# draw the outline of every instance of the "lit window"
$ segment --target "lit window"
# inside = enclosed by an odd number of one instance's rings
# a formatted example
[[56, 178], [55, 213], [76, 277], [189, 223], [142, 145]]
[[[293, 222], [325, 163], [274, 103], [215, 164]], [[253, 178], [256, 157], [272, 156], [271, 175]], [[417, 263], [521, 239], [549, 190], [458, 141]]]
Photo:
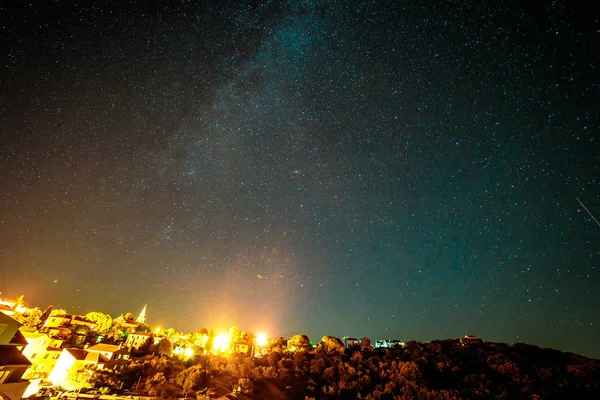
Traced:
[[0, 384], [4, 383], [4, 382], [8, 377], [11, 373], [11, 371], [1, 371], [0, 369]]

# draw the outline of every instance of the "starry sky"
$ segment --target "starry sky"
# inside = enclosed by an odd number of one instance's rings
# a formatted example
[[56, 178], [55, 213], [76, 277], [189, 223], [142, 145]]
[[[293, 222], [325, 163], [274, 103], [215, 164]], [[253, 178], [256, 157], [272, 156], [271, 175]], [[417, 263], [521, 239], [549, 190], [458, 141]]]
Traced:
[[61, 307], [78, 314], [101, 310], [115, 317], [128, 311], [136, 314], [148, 302], [148, 323], [190, 332], [203, 327], [225, 329], [236, 323], [242, 330], [263, 330], [275, 337], [306, 333], [317, 343], [324, 334], [423, 341], [474, 334], [488, 341], [526, 342], [600, 358], [600, 223], [600, 201], [599, 76], [597, 65], [599, 22], [581, 2], [529, 1], [483, 3], [476, 1], [285, 1], [187, 2], [85, 1], [4, 2], [0, 14], [0, 288], [4, 297], [24, 294], [30, 305]]

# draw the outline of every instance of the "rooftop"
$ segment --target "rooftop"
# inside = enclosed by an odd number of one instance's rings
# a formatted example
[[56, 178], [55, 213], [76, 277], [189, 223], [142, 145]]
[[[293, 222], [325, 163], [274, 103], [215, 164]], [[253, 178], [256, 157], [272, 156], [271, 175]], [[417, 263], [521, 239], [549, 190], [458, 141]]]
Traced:
[[12, 339], [11, 338], [10, 344], [15, 345], [28, 345], [28, 343], [26, 339], [23, 334], [20, 330], [17, 330], [15, 334]]
[[114, 353], [120, 350], [127, 351], [126, 349], [118, 345], [101, 343], [94, 345], [86, 349], [89, 352], [105, 352]]
[[128, 335], [132, 336], [130, 335], [145, 336], [152, 336], [152, 333], [150, 332], [134, 332], [136, 333], [131, 333]]
[[25, 365], [29, 366], [32, 363], [14, 346], [0, 346], [0, 365], [4, 366], [13, 365]]
[[77, 360], [85, 360], [87, 355], [87, 353], [86, 351], [82, 349], [71, 348], [69, 349], [64, 349], [68, 352]]

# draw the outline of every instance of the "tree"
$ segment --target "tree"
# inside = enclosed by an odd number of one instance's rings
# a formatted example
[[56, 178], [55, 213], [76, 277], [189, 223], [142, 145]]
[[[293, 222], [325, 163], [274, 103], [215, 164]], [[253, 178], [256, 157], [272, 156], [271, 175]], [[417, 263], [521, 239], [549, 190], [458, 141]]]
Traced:
[[163, 329], [163, 334], [167, 336], [172, 342], [173, 343], [178, 343], [181, 339], [182, 334], [179, 332], [175, 331], [175, 329], [173, 328], [169, 328], [164, 330]]
[[89, 320], [95, 323], [97, 331], [103, 334], [105, 334], [109, 331], [113, 324], [113, 320], [111, 316], [107, 314], [100, 312], [91, 312], [87, 313], [85, 317]]
[[162, 372], [158, 372], [151, 378], [146, 380], [145, 389], [150, 396], [154, 396], [162, 398], [166, 398], [170, 397], [170, 387], [165, 376]]
[[136, 348], [132, 348], [132, 354], [136, 356], [140, 356], [147, 355], [151, 352], [151, 349], [153, 345], [153, 340], [152, 336], [148, 336], [146, 340]]
[[122, 328], [123, 327], [117, 324], [114, 324], [109, 330], [107, 333], [107, 336], [115, 340], [120, 340], [125, 339], [128, 335], [128, 334], [127, 330]]
[[232, 343], [232, 344], [240, 340], [242, 333], [240, 329], [236, 326], [235, 325], [231, 327], [229, 331], [231, 335], [231, 339], [230, 343]]
[[201, 330], [190, 335], [190, 342], [197, 346], [204, 348], [206, 348], [209, 336], [208, 335], [208, 331], [206, 331], [203, 327], [203, 330]]
[[70, 370], [66, 377], [62, 382], [63, 387], [69, 390], [84, 389], [88, 389], [93, 387], [93, 384], [91, 380], [91, 377], [93, 373], [92, 369], [85, 367], [78, 369], [74, 368]]
[[108, 369], [95, 369], [90, 378], [90, 383], [95, 387], [104, 388], [109, 391], [109, 388], [116, 389], [120, 387], [122, 383], [121, 375], [116, 371]]
[[132, 322], [136, 320], [136, 319], [135, 315], [130, 312], [127, 312], [123, 317], [124, 321], [128, 322]]
[[287, 345], [287, 349], [290, 351], [306, 351], [312, 348], [309, 338], [305, 335], [302, 334], [298, 334], [289, 339]]
[[84, 347], [86, 343], [87, 335], [83, 334], [80, 334], [73, 332], [72, 333], [68, 335], [65, 342], [69, 347], [78, 348], [84, 348]]
[[201, 335], [205, 335], [207, 336], [209, 335], [209, 331], [205, 328], [200, 328], [202, 329], [199, 329], [197, 333]]
[[276, 352], [282, 353], [283, 352], [287, 349], [287, 340], [283, 338], [273, 338], [268, 340], [267, 347], [269, 353]]
[[250, 379], [246, 378], [240, 378], [237, 383], [238, 384], [234, 385], [233, 394], [237, 395], [238, 394], [244, 394], [249, 395], [253, 393], [254, 389], [254, 384]]
[[135, 330], [135, 332], [149, 332], [151, 331], [150, 327], [146, 324], [141, 324], [143, 325], [139, 325]]
[[332, 336], [324, 336], [321, 340], [321, 344], [326, 352], [329, 353], [344, 353], [344, 346], [343, 342], [339, 338]]
[[158, 344], [156, 346], [156, 352], [161, 355], [167, 355], [167, 356], [171, 355], [171, 354], [173, 350], [173, 345], [171, 341], [167, 338], [162, 338]]
[[175, 383], [183, 389], [184, 398], [188, 396], [186, 395], [192, 391], [199, 390], [204, 388], [208, 385], [209, 379], [209, 375], [204, 366], [200, 365], [195, 365], [179, 373], [175, 379]]
[[36, 331], [41, 326], [42, 322], [40, 318], [42, 315], [42, 311], [37, 309], [31, 309], [21, 314], [15, 314], [14, 319], [22, 324], [22, 330], [27, 331]]

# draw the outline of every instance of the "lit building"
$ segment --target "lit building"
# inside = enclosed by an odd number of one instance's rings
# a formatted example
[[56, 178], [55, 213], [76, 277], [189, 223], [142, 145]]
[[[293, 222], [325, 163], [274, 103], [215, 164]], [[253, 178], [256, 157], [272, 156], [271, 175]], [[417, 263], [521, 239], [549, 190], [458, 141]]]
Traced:
[[45, 329], [50, 337], [55, 338], [67, 338], [72, 332], [69, 328], [65, 327], [53, 327], [51, 328], [47, 328]]
[[234, 343], [234, 352], [240, 354], [251, 355], [252, 349], [253, 348], [251, 340], [246, 340], [240, 339]]
[[120, 323], [121, 327], [126, 331], [129, 333], [134, 333], [145, 323], [146, 319], [147, 305], [145, 305], [140, 313], [136, 318], [135, 320], [124, 321]]
[[52, 315], [44, 322], [44, 330], [52, 337], [59, 337], [65, 339], [70, 337], [71, 343], [73, 347], [82, 347], [86, 342], [89, 332], [93, 330], [95, 326], [94, 322], [89, 320], [82, 316], [67, 314]]
[[462, 338], [460, 338], [460, 342], [463, 346], [468, 345], [479, 344], [483, 344], [483, 340], [480, 339], [473, 335], [466, 335]]
[[115, 369], [127, 363], [129, 359], [130, 355], [128, 350], [117, 345], [104, 344], [100, 343], [85, 349], [63, 349], [63, 350], [48, 378], [55, 386], [60, 386], [66, 389], [71, 390], [81, 389], [81, 385], [70, 377], [84, 372], [88, 368], [93, 367], [100, 369]]
[[11, 316], [17, 313], [21, 314], [27, 312], [29, 309], [23, 299], [23, 294], [17, 299], [0, 299], [0, 312], [6, 315]]
[[[99, 369], [114, 369], [126, 363], [130, 358], [130, 352], [124, 346], [100, 343], [85, 349], [89, 354], [96, 354], [98, 355], [96, 363]], [[89, 355], [87, 359], [91, 359]]]
[[45, 321], [44, 326], [46, 328], [54, 328], [76, 326], [85, 326], [91, 329], [95, 323], [81, 316], [66, 314], [62, 315], [55, 315], [51, 316]]
[[125, 344], [125, 347], [131, 351], [137, 351], [141, 347], [147, 343], [152, 340], [152, 333], [148, 332], [138, 332], [134, 333], [130, 333], [127, 337]]
[[23, 354], [31, 361], [32, 365], [23, 376], [26, 379], [46, 378], [54, 367], [62, 351], [61, 347], [62, 340], [51, 338], [46, 334], [34, 332], [22, 332], [28, 344], [23, 350]]
[[92, 357], [88, 359], [88, 354], [85, 350], [79, 349], [63, 349], [54, 367], [49, 375], [48, 379], [53, 385], [62, 387], [68, 390], [73, 390], [81, 388], [69, 378], [69, 374], [74, 373], [81, 372], [87, 368], [96, 364], [97, 362], [97, 357]]
[[341, 338], [343, 342], [345, 347], [348, 348], [354, 347], [356, 346], [360, 346], [360, 339], [351, 337], [345, 336]]
[[30, 367], [31, 363], [21, 352], [23, 348], [28, 344], [19, 329], [21, 324], [3, 313], [0, 313], [0, 398], [5, 399], [14, 400], [21, 399], [27, 388], [30, 382], [22, 378], [26, 371]]
[[404, 342], [400, 340], [376, 340], [374, 347], [377, 348], [384, 348], [401, 347], [405, 347], [405, 342]]
[[17, 312], [13, 308], [4, 304], [0, 304], [0, 312], [8, 316], [12, 316]]
[[142, 310], [136, 319], [136, 322], [138, 322], [141, 324], [145, 323], [146, 319], [147, 304], [146, 306], [145, 304]]
[[40, 358], [39, 356], [45, 352], [47, 348], [61, 348], [63, 340], [52, 338], [50, 338], [47, 334], [35, 332], [22, 332], [22, 333], [28, 343], [22, 352], [30, 361]]

